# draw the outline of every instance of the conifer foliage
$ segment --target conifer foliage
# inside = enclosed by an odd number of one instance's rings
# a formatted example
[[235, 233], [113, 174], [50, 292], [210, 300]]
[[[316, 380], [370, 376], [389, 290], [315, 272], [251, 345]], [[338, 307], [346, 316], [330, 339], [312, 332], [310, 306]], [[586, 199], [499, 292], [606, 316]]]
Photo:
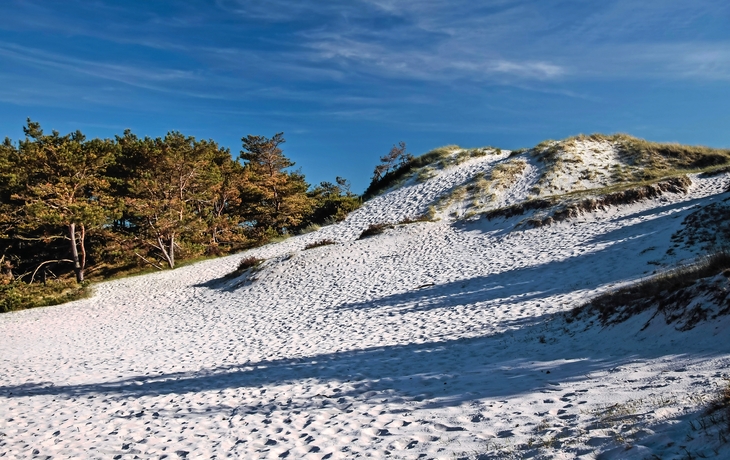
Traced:
[[284, 143], [283, 133], [279, 133], [271, 138], [249, 135], [242, 139], [243, 149], [239, 157], [244, 161], [244, 169], [246, 181], [243, 189], [245, 206], [243, 213], [249, 223], [260, 232], [267, 234], [275, 233], [279, 234], [286, 233], [297, 227], [312, 210], [312, 203], [307, 194], [308, 185], [300, 172], [289, 172], [285, 170], [295, 164], [283, 155], [279, 146]]
[[69, 258], [56, 260], [72, 263], [77, 282], [83, 282], [87, 262], [86, 233], [104, 224], [113, 213], [112, 199], [108, 195], [108, 183], [105, 176], [106, 169], [113, 161], [116, 147], [111, 141], [96, 139], [87, 141], [80, 131], [63, 136], [55, 131], [50, 135], [45, 134], [38, 123], [29, 121], [24, 130], [27, 139], [20, 142], [18, 151], [10, 166], [21, 175], [23, 184], [19, 184], [12, 198], [23, 203], [17, 224], [18, 238], [25, 233], [29, 239], [39, 238], [43, 240], [62, 239], [67, 241]]

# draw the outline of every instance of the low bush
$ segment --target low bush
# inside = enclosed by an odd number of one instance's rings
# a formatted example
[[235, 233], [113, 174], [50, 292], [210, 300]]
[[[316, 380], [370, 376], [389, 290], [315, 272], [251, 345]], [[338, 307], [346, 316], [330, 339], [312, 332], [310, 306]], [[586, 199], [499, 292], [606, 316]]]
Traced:
[[321, 240], [305, 245], [304, 250], [312, 249], [315, 248], [328, 245], [334, 245], [338, 244], [335, 241], [327, 239], [323, 239], [325, 240]]
[[251, 256], [242, 259], [239, 263], [237, 270], [242, 271], [248, 270], [249, 268], [253, 268], [257, 267], [266, 260]]
[[376, 235], [384, 233], [385, 229], [394, 228], [391, 224], [380, 223], [382, 224], [372, 224], [361, 233], [358, 239], [362, 239], [367, 237]]
[[411, 217], [400, 220], [402, 221], [397, 222], [397, 225], [403, 225], [416, 223], [423, 222], [429, 222], [433, 220], [428, 214], [426, 214], [419, 216], [415, 217]]
[[61, 279], [54, 279], [45, 284], [39, 283], [30, 284], [20, 281], [15, 281], [8, 284], [0, 285], [0, 312], [7, 312], [31, 308], [54, 305], [88, 297], [90, 294], [90, 289], [87, 284], [83, 284], [79, 285], [72, 279], [65, 280]]
[[254, 269], [260, 266], [265, 260], [252, 256], [242, 258], [236, 270], [232, 272], [225, 276], [226, 279], [235, 278], [241, 275], [250, 269]]

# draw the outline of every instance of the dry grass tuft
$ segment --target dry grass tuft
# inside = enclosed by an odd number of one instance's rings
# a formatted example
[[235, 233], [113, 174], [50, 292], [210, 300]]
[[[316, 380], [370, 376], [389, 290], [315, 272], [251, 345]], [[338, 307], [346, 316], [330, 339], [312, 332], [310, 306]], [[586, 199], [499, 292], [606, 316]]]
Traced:
[[307, 250], [323, 246], [331, 245], [335, 245], [338, 243], [334, 241], [329, 239], [323, 239], [325, 240], [321, 240], [305, 245], [304, 250]]
[[417, 223], [424, 222], [432, 222], [433, 218], [428, 213], [423, 215], [415, 217], [411, 217], [403, 219], [395, 224], [398, 225], [404, 225]]
[[[668, 325], [680, 320], [684, 323], [678, 330], [689, 330], [701, 321], [708, 319], [709, 309], [699, 306], [686, 310], [700, 292], [709, 294], [712, 300], [719, 305], [724, 306], [714, 317], [730, 314], [730, 294], [727, 289], [714, 283], [710, 279], [730, 268], [730, 252], [721, 251], [703, 258], [695, 263], [659, 274], [651, 278], [617, 290], [600, 295], [587, 304], [574, 309], [566, 319], [570, 322], [575, 319], [596, 315], [603, 326], [617, 324], [655, 307], [658, 313], [662, 313]], [[727, 279], [719, 282], [728, 284]]]
[[230, 273], [223, 278], [227, 279], [236, 278], [240, 276], [250, 269], [255, 269], [259, 267], [265, 260], [252, 256], [242, 258], [236, 270]]
[[363, 239], [367, 237], [376, 235], [381, 234], [387, 229], [393, 228], [393, 224], [382, 223], [380, 224], [372, 224], [361, 233], [358, 240]]

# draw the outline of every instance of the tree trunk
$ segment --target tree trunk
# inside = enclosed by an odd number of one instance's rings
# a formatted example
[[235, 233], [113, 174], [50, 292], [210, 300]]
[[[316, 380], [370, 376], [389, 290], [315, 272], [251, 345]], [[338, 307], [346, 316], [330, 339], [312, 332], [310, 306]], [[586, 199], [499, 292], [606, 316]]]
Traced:
[[174, 233], [170, 241], [170, 247], [168, 251], [164, 242], [160, 235], [157, 236], [157, 240], [158, 244], [157, 247], [162, 253], [170, 268], [174, 269], [175, 262], [174, 255]]
[[85, 225], [81, 223], [81, 235], [80, 239], [81, 259], [81, 268], [84, 272], [85, 271], [86, 265], [86, 260], [85, 237]]
[[174, 232], [171, 236], [170, 241], [169, 253], [170, 259], [170, 267], [174, 269], [175, 262], [174, 247], [175, 236]]
[[74, 270], [76, 275], [76, 279], [78, 283], [82, 283], [84, 280], [84, 270], [80, 262], [77, 246], [76, 239], [75, 227], [75, 223], [71, 223], [68, 227], [71, 247], [72, 261], [74, 265]]

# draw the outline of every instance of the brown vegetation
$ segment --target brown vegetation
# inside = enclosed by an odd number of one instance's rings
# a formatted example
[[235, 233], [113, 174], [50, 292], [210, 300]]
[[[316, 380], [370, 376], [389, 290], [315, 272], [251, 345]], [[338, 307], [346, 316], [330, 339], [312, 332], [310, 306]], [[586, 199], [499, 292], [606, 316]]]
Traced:
[[323, 239], [325, 240], [321, 240], [310, 243], [306, 245], [305, 244], [304, 250], [307, 250], [323, 246], [332, 245], [334, 245], [338, 244], [334, 241], [329, 239]]
[[250, 270], [258, 268], [265, 260], [253, 256], [243, 257], [239, 263], [237, 269], [232, 272], [228, 274], [223, 278], [227, 279], [236, 278], [240, 276]]
[[577, 217], [583, 214], [610, 207], [629, 204], [658, 197], [668, 192], [673, 193], [686, 193], [692, 181], [686, 176], [680, 176], [653, 184], [641, 186], [611, 193], [595, 198], [588, 198], [565, 205], [554, 211], [549, 216], [532, 218], [527, 221], [528, 226], [539, 227]]
[[626, 189], [606, 194], [602, 196], [587, 198], [560, 205], [560, 199], [569, 200], [570, 198], [555, 196], [546, 198], [529, 200], [509, 206], [489, 211], [483, 214], [488, 219], [493, 219], [499, 217], [508, 218], [524, 214], [529, 211], [542, 210], [555, 208], [548, 216], [538, 216], [531, 218], [527, 221], [527, 226], [538, 227], [548, 225], [581, 215], [585, 213], [620, 205], [633, 203], [658, 197], [667, 192], [676, 193], [687, 193], [692, 180], [685, 176], [679, 176], [655, 183]]
[[[652, 318], [662, 313], [667, 324], [680, 323], [679, 330], [689, 330], [701, 321], [714, 318], [718, 316], [730, 314], [730, 283], [727, 278], [730, 273], [730, 252], [718, 252], [689, 265], [657, 275], [645, 280], [596, 297], [587, 304], [574, 309], [567, 318], [567, 321], [597, 315], [599, 322], [604, 326], [621, 323], [636, 315], [655, 307], [656, 311]], [[706, 296], [709, 302], [719, 306], [719, 310], [710, 318], [711, 308], [707, 305], [695, 304], [692, 308], [688, 309], [693, 300], [701, 296]], [[712, 278], [721, 273], [726, 276], [718, 278]], [[643, 328], [649, 326], [648, 321]]]
[[393, 228], [393, 224], [380, 223], [382, 224], [372, 224], [361, 233], [357, 240], [362, 239], [367, 237], [376, 235], [381, 234], [387, 229]]

